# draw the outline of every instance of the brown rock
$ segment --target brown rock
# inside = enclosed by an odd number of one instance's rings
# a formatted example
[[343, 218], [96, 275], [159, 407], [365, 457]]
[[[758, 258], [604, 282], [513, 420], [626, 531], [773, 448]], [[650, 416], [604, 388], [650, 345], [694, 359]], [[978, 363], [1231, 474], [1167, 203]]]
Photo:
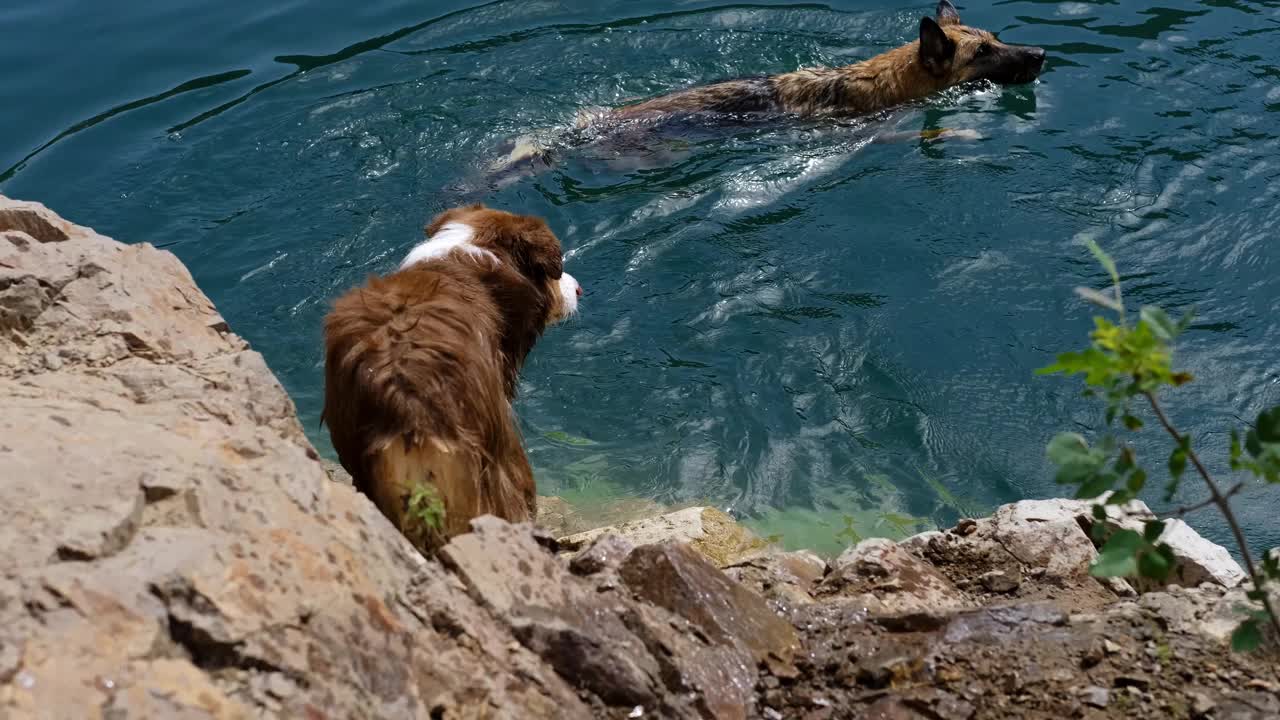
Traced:
[[821, 598], [834, 598], [863, 607], [871, 614], [893, 615], [924, 612], [942, 612], [971, 606], [967, 596], [931, 565], [890, 540], [876, 538], [864, 541], [846, 551], [835, 561], [833, 570], [818, 586], [816, 593]]
[[798, 644], [796, 635], [790, 624], [771, 610], [761, 597], [731, 580], [702, 556], [686, 545], [669, 542], [635, 548], [621, 567], [620, 574], [627, 585], [638, 597], [668, 610], [696, 625], [714, 641], [741, 645], [749, 651], [755, 662], [767, 664], [777, 674], [790, 674]]
[[825, 574], [827, 566], [825, 561], [810, 551], [793, 552], [775, 552], [749, 559], [725, 568], [725, 573], [732, 579], [752, 589], [767, 599], [778, 603], [785, 608], [814, 602], [812, 591]]
[[564, 678], [594, 693], [608, 704], [619, 706], [655, 705], [660, 687], [658, 665], [641, 642], [619, 619], [622, 609], [612, 596], [597, 593], [576, 581], [554, 556], [537, 545], [528, 533], [490, 515], [472, 521], [473, 532], [454, 538], [439, 554], [466, 585], [470, 595], [506, 624], [520, 642], [547, 662]]
[[654, 544], [669, 541], [687, 542], [719, 567], [724, 567], [767, 552], [770, 548], [768, 542], [758, 537], [724, 513], [712, 507], [692, 507], [654, 517], [650, 517], [596, 529], [561, 538], [561, 543], [566, 549], [573, 550], [583, 547], [600, 535], [608, 533], [623, 537], [636, 545]]

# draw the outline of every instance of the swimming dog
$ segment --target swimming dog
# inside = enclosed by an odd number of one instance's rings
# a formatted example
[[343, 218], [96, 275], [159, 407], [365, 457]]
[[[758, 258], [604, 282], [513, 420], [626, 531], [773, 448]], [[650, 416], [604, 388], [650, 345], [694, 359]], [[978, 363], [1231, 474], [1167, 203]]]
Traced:
[[801, 116], [866, 114], [923, 98], [944, 89], [968, 82], [986, 80], [1001, 84], [1022, 84], [1037, 79], [1045, 61], [1045, 51], [1039, 47], [1004, 44], [988, 31], [965, 26], [951, 0], [939, 0], [934, 18], [922, 17], [917, 40], [862, 62], [837, 68], [810, 68], [771, 76], [730, 80], [682, 90], [613, 110], [608, 117], [617, 120], [640, 119], [691, 113], [741, 114], [746, 113], [788, 114]]
[[322, 417], [342, 464], [362, 492], [421, 550], [428, 553], [450, 537], [466, 531], [471, 518], [490, 513], [514, 523], [533, 518], [536, 486], [511, 409], [520, 368], [539, 336], [551, 325], [576, 313], [582, 288], [572, 276], [564, 272], [561, 244], [543, 220], [475, 205], [448, 209], [426, 228], [427, 239], [412, 249], [394, 273], [376, 278], [338, 298], [325, 320], [325, 399]]
[[[1047, 55], [1041, 47], [1005, 44], [989, 31], [964, 25], [951, 0], [939, 0], [933, 17], [921, 17], [918, 39], [859, 63], [835, 68], [808, 68], [775, 75], [735, 79], [685, 89], [617, 108], [582, 110], [572, 132], [554, 145], [580, 145], [578, 138], [598, 139], [636, 128], [684, 119], [713, 123], [738, 122], [783, 116], [809, 117], [866, 115], [924, 98], [950, 87], [983, 80], [1001, 84], [1024, 84], [1038, 78]], [[553, 148], [531, 134], [511, 141], [490, 173], [500, 184], [527, 170], [537, 171], [553, 164]], [[876, 138], [880, 141], [920, 138], [973, 137], [973, 133], [944, 129], [915, 133], [898, 133]]]

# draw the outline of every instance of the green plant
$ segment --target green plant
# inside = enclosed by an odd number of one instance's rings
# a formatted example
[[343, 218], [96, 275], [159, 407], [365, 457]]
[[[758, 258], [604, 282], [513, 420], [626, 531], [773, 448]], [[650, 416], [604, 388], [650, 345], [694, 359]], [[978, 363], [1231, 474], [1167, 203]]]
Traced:
[[409, 526], [406, 533], [413, 539], [417, 539], [423, 543], [428, 539], [443, 532], [446, 513], [444, 503], [436, 487], [427, 483], [419, 483], [412, 489], [408, 502], [407, 514]]
[[[1170, 478], [1163, 489], [1166, 503], [1174, 499], [1189, 463], [1210, 491], [1208, 500], [1175, 511], [1176, 517], [1211, 505], [1220, 511], [1232, 533], [1252, 584], [1247, 596], [1246, 617], [1231, 636], [1233, 649], [1252, 650], [1261, 645], [1263, 625], [1269, 623], [1280, 637], [1280, 617], [1268, 592], [1270, 583], [1280, 582], [1280, 554], [1273, 550], [1256, 563], [1231, 505], [1231, 498], [1249, 486], [1246, 478], [1225, 489], [1199, 458], [1190, 435], [1178, 430], [1170, 420], [1160, 400], [1160, 392], [1192, 382], [1192, 374], [1173, 369], [1173, 342], [1191, 323], [1191, 314], [1175, 321], [1157, 307], [1142, 307], [1134, 324], [1126, 312], [1115, 262], [1091, 240], [1087, 245], [1111, 278], [1111, 294], [1087, 288], [1076, 288], [1079, 296], [1116, 314], [1116, 322], [1096, 316], [1089, 349], [1061, 354], [1054, 363], [1037, 374], [1084, 374], [1086, 395], [1104, 400], [1107, 428], [1114, 428], [1117, 418], [1126, 431], [1138, 432], [1145, 426], [1136, 409], [1144, 404], [1173, 442], [1167, 465]], [[1093, 447], [1078, 433], [1060, 433], [1048, 444], [1047, 455], [1057, 467], [1056, 482], [1077, 486], [1077, 498], [1092, 498], [1111, 491], [1104, 504], [1094, 505], [1095, 532], [1106, 533], [1107, 505], [1121, 505], [1137, 497], [1145, 488], [1148, 474], [1140, 465], [1134, 448], [1109, 430]], [[1107, 538], [1091, 571], [1096, 576], [1141, 576], [1163, 581], [1175, 565], [1171, 548], [1159, 541], [1165, 526], [1161, 520], [1145, 520], [1142, 533], [1129, 529], [1114, 530]], [[1280, 483], [1280, 406], [1261, 413], [1242, 438], [1237, 430], [1231, 432], [1229, 468], [1273, 484]]]

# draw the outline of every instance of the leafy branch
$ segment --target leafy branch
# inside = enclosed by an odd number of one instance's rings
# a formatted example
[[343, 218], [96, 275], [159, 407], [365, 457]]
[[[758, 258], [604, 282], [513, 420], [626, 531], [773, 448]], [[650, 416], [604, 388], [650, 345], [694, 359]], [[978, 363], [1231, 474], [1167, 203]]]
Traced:
[[[1142, 307], [1136, 323], [1132, 325], [1124, 304], [1119, 273], [1113, 260], [1092, 240], [1087, 245], [1112, 280], [1110, 294], [1083, 287], [1075, 291], [1083, 298], [1116, 314], [1116, 322], [1095, 316], [1090, 346], [1083, 351], [1060, 354], [1054, 364], [1039, 370], [1038, 374], [1084, 374], [1085, 395], [1103, 399], [1108, 429], [1119, 419], [1125, 431], [1138, 432], [1145, 426], [1133, 405], [1145, 405], [1174, 443], [1167, 462], [1169, 477], [1163, 492], [1166, 503], [1175, 498], [1189, 462], [1208, 489], [1209, 499], [1175, 511], [1176, 516], [1207, 507], [1216, 507], [1229, 526], [1253, 586], [1247, 593], [1247, 617], [1234, 631], [1231, 643], [1236, 650], [1253, 650], [1262, 643], [1262, 627], [1269, 623], [1280, 638], [1280, 619], [1267, 586], [1280, 581], [1280, 552], [1265, 553], [1260, 564], [1255, 561], [1230, 500], [1248, 486], [1243, 479], [1225, 490], [1203, 463], [1189, 434], [1179, 431], [1166, 414], [1158, 393], [1192, 382], [1192, 374], [1172, 368], [1173, 341], [1191, 325], [1191, 313], [1175, 321], [1158, 307]], [[1048, 444], [1047, 455], [1058, 467], [1056, 482], [1077, 486], [1076, 498], [1092, 498], [1110, 492], [1104, 504], [1094, 505], [1093, 514], [1100, 521], [1107, 521], [1106, 505], [1121, 505], [1140, 496], [1146, 486], [1148, 473], [1139, 465], [1135, 449], [1109, 432], [1094, 446], [1077, 433], [1061, 433]], [[1166, 524], [1159, 520], [1145, 520], [1142, 533], [1124, 528], [1109, 534], [1091, 571], [1096, 576], [1141, 576], [1164, 582], [1176, 562], [1170, 547], [1160, 541]], [[1280, 406], [1261, 413], [1242, 441], [1238, 431], [1231, 432], [1230, 470], [1244, 472], [1273, 484], [1280, 484]], [[1097, 523], [1094, 532], [1105, 533], [1105, 522]]]

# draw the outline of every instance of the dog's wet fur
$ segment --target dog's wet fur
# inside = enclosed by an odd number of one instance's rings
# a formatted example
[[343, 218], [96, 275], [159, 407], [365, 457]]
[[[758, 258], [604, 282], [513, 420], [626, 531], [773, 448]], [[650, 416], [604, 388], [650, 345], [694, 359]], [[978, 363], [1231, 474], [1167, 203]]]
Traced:
[[[561, 147], [573, 147], [630, 129], [689, 122], [708, 124], [737, 124], [783, 117], [808, 118], [867, 115], [921, 99], [943, 90], [968, 83], [986, 81], [1004, 85], [1029, 83], [1037, 78], [1043, 68], [1046, 52], [1040, 47], [1005, 44], [989, 31], [964, 25], [950, 0], [939, 0], [934, 17], [920, 18], [919, 39], [859, 63], [835, 68], [810, 68], [776, 75], [735, 79], [689, 88], [625, 106], [580, 115], [578, 126], [554, 143]], [[502, 149], [503, 157], [491, 178], [539, 171], [554, 164], [553, 150], [525, 136]]]
[[812, 68], [771, 76], [731, 80], [687, 89], [617, 109], [611, 114], [614, 119], [631, 119], [683, 113], [760, 113], [800, 115], [853, 115], [870, 113], [926, 97], [941, 90], [965, 83], [985, 80], [1001, 84], [1021, 84], [1037, 79], [1046, 57], [1043, 48], [1002, 43], [990, 32], [964, 25], [950, 0], [940, 0], [934, 18], [924, 17], [920, 22], [919, 39], [860, 63], [836, 68]]

